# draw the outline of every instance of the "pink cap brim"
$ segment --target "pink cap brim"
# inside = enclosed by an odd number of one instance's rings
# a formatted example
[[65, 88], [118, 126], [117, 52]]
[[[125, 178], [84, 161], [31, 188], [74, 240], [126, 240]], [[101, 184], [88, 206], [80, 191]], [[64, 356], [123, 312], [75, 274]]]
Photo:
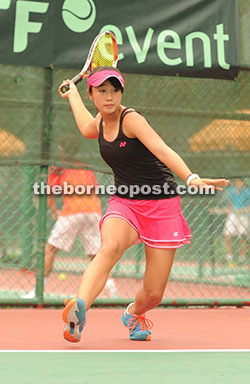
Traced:
[[90, 86], [98, 87], [99, 86], [105, 81], [109, 78], [114, 77], [118, 79], [123, 89], [124, 87], [124, 80], [122, 75], [118, 72], [114, 70], [104, 70], [95, 73], [88, 78], [88, 88], [89, 90]]

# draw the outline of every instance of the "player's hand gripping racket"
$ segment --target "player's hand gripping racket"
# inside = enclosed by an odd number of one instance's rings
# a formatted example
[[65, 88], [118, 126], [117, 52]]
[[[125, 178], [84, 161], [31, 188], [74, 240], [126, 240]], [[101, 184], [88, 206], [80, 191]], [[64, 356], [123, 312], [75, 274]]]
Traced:
[[[105, 31], [96, 36], [90, 48], [87, 59], [82, 69], [71, 81], [76, 85], [82, 80], [88, 77], [90, 72], [95, 68], [101, 66], [111, 66], [116, 67], [118, 59], [118, 52], [117, 43], [114, 34], [108, 31]], [[64, 85], [60, 88], [62, 93], [66, 93], [69, 89], [69, 85]]]

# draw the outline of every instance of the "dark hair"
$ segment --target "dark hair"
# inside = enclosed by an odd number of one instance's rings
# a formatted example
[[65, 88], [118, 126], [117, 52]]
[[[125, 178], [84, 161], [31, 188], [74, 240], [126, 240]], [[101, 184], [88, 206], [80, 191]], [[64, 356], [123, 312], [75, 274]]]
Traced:
[[[118, 72], [120, 75], [121, 73], [117, 68], [110, 66], [100, 66], [102, 67], [97, 67], [93, 69], [90, 73], [89, 77], [90, 77], [97, 72], [99, 72], [105, 70], [110, 70]], [[121, 85], [120, 81], [115, 77], [111, 77], [106, 80], [109, 80], [113, 87], [118, 90], [121, 90], [122, 94], [124, 90], [122, 86]], [[92, 90], [92, 86], [90, 86], [89, 91], [90, 93]]]

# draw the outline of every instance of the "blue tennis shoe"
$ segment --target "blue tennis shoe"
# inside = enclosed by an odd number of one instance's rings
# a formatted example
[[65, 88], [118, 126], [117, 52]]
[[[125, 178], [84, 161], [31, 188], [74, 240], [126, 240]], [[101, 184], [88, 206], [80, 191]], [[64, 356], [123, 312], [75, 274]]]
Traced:
[[79, 298], [76, 298], [72, 300], [66, 299], [65, 302], [65, 307], [63, 311], [62, 318], [65, 323], [65, 327], [63, 335], [65, 340], [72, 342], [79, 342], [81, 338], [81, 333], [86, 323], [86, 306], [83, 300]]
[[131, 310], [131, 307], [133, 303], [131, 303], [127, 308], [123, 315], [122, 315], [121, 319], [124, 325], [124, 326], [128, 327], [129, 331], [129, 335], [131, 340], [143, 341], [147, 341], [151, 340], [151, 332], [149, 331], [153, 326], [153, 325], [152, 321], [146, 318], [145, 314], [139, 315], [133, 314]]

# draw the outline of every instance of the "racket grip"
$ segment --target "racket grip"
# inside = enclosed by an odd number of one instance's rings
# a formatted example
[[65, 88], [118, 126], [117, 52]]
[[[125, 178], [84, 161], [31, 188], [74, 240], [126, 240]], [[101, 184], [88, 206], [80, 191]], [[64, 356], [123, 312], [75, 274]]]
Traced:
[[74, 77], [71, 81], [76, 85], [81, 81], [82, 81], [82, 74], [80, 73]]
[[[83, 75], [79, 74], [77, 75], [72, 79], [70, 80], [76, 85], [82, 80], [82, 76]], [[62, 93], [66, 93], [69, 89], [69, 86], [67, 85], [65, 85], [61, 87], [61, 91]]]

